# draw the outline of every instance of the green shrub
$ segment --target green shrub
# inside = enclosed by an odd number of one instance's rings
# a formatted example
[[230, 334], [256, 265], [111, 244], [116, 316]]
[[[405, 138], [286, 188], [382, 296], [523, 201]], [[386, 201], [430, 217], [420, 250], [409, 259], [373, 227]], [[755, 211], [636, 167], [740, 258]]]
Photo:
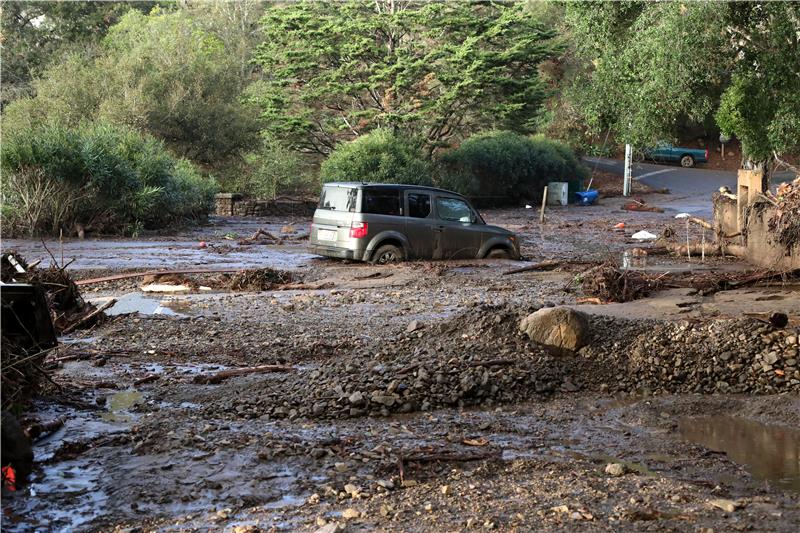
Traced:
[[1, 162], [4, 179], [2, 188], [3, 216], [6, 231], [31, 234], [57, 234], [60, 229], [71, 232], [76, 223], [96, 230], [120, 233], [163, 227], [179, 219], [205, 216], [211, 207], [215, 186], [213, 180], [202, 177], [190, 163], [176, 159], [166, 151], [161, 142], [126, 128], [99, 123], [87, 124], [71, 130], [52, 125], [34, 129], [26, 128], [6, 133], [3, 144]]
[[482, 133], [467, 139], [461, 146], [442, 155], [438, 161], [439, 172], [438, 185], [450, 189], [488, 204], [511, 204], [523, 199], [530, 201], [539, 197], [544, 187], [549, 181], [566, 181], [587, 177], [588, 171], [579, 161], [572, 150], [561, 143], [541, 137], [530, 138], [506, 131]]
[[432, 185], [432, 167], [422, 153], [418, 144], [412, 140], [395, 134], [388, 129], [378, 129], [351, 142], [339, 145], [321, 165], [320, 174], [322, 182], [343, 181], [354, 181], [424, 185]]
[[241, 193], [258, 198], [274, 198], [281, 195], [296, 195], [308, 193], [319, 194], [319, 182], [316, 172], [312, 173], [310, 164], [307, 157], [287, 147], [279, 141], [270, 137], [264, 137], [260, 149], [245, 155], [242, 167], [235, 177], [224, 182], [227, 191]]

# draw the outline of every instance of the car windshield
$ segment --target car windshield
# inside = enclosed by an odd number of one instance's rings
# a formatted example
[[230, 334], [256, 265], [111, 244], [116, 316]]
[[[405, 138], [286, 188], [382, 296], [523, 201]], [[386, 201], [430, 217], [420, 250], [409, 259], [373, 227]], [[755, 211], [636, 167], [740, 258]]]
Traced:
[[358, 189], [350, 187], [329, 186], [325, 186], [322, 191], [319, 204], [319, 208], [335, 211], [356, 212], [356, 207], [358, 195]]

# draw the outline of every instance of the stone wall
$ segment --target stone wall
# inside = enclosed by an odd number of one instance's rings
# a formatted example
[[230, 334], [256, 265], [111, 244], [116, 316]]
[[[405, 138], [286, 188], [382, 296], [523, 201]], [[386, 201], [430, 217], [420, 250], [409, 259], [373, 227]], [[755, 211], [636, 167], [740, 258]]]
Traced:
[[281, 197], [274, 199], [254, 199], [235, 193], [221, 193], [216, 195], [216, 202], [215, 215], [222, 216], [255, 217], [282, 216], [299, 216], [308, 217], [312, 216], [317, 204], [316, 200], [305, 198], [295, 198]]

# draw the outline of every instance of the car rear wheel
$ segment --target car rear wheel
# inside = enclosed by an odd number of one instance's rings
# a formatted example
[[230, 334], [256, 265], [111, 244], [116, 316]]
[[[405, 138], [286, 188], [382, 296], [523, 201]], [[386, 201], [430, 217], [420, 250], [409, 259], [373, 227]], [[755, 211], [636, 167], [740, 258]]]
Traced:
[[683, 157], [682, 155], [680, 162], [681, 166], [685, 168], [689, 168], [693, 167], [695, 163], [693, 157], [689, 155], [684, 155]]
[[397, 246], [388, 244], [381, 246], [375, 251], [370, 260], [374, 264], [389, 264], [402, 262], [405, 259], [403, 251]]
[[511, 259], [511, 253], [506, 249], [500, 248], [496, 248], [491, 250], [487, 256], [487, 258], [492, 259]]

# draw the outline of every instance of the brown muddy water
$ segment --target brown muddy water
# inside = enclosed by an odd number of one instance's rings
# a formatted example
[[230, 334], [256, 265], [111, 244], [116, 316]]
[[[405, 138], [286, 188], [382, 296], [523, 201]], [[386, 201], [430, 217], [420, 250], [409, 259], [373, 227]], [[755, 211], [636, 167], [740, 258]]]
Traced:
[[733, 416], [713, 416], [711, 417], [691, 417], [680, 420], [678, 426], [681, 436], [685, 439], [719, 452], [724, 452], [734, 462], [744, 465], [754, 478], [771, 484], [782, 489], [800, 492], [800, 431], [780, 426], [772, 426], [746, 419]]

